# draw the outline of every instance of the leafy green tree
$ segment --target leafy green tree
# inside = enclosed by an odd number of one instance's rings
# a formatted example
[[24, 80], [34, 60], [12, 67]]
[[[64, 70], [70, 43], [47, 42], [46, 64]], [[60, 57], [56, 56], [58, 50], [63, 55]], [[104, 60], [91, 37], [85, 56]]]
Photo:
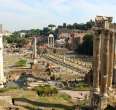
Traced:
[[67, 24], [65, 23], [63, 23], [63, 28], [66, 28], [67, 26]]
[[27, 43], [27, 39], [25, 38], [21, 38], [19, 35], [19, 33], [13, 33], [11, 36], [7, 37], [6, 38], [7, 43], [13, 44], [11, 43], [16, 43], [17, 48], [18, 47], [22, 47]]
[[79, 45], [79, 48], [78, 46], [77, 52], [80, 54], [88, 55], [92, 55], [93, 53], [93, 35], [91, 34], [86, 34], [83, 39], [83, 43]]
[[49, 28], [52, 30], [54, 27], [57, 27], [53, 24], [49, 24], [48, 27]]
[[41, 29], [40, 35], [48, 36], [51, 30], [47, 27], [44, 27], [42, 31]]

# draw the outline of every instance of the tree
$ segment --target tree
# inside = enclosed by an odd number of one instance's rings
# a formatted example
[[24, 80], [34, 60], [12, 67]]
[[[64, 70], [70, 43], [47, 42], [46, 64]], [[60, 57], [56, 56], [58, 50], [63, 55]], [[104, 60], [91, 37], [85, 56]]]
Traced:
[[51, 30], [55, 27], [57, 27], [53, 24], [49, 24], [48, 26]]
[[40, 35], [47, 36], [48, 36], [51, 31], [50, 30], [48, 27], [44, 27], [42, 31], [41, 29]]
[[76, 23], [74, 23], [73, 26], [74, 29], [78, 29], [78, 26], [80, 26]]
[[16, 32], [13, 33], [13, 34], [7, 37], [6, 38], [7, 43], [11, 44], [15, 43], [16, 45], [16, 47], [22, 47], [27, 43], [27, 39], [23, 37], [20, 37], [20, 33]]
[[63, 28], [66, 28], [67, 27], [66, 23], [63, 23]]
[[79, 46], [77, 50], [78, 53], [80, 54], [89, 55], [93, 55], [93, 35], [91, 34], [86, 34], [83, 39], [83, 43], [79, 45]]
[[68, 24], [67, 27], [67, 29], [72, 29], [74, 27], [70, 24]]
[[86, 25], [87, 29], [88, 29], [92, 28], [95, 24], [95, 22], [91, 20], [87, 22]]

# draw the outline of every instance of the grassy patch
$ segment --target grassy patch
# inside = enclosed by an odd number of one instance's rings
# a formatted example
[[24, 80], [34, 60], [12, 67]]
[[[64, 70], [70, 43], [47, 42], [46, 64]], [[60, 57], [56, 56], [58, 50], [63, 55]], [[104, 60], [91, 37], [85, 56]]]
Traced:
[[75, 110], [71, 108], [73, 108], [73, 103], [71, 101], [70, 95], [69, 97], [68, 95], [63, 93], [59, 93], [55, 95], [51, 96], [38, 96], [36, 92], [34, 91], [29, 90], [17, 89], [4, 89], [4, 93], [0, 93], [5, 95], [6, 94], [11, 96], [12, 98], [21, 99], [20, 102], [16, 102], [20, 104], [20, 107], [26, 108], [30, 110], [34, 110], [35, 108], [35, 110], [39, 107], [45, 107], [44, 110], [51, 110], [51, 108], [54, 108], [56, 110]]
[[16, 62], [15, 66], [20, 67], [25, 67], [27, 63], [27, 60], [25, 59], [20, 59], [20, 60]]
[[17, 87], [12, 87], [10, 88], [2, 88], [0, 89], [0, 93], [4, 93], [10, 91], [17, 90], [19, 88]]
[[60, 93], [59, 92], [58, 97], [64, 99], [62, 100], [71, 101], [71, 97], [68, 95], [64, 93]]

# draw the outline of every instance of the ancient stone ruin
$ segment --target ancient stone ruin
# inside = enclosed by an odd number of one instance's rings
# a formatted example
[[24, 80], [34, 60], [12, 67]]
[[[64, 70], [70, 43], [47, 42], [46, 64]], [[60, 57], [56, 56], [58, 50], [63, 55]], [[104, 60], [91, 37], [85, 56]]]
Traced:
[[[115, 102], [112, 101], [112, 98], [116, 98], [114, 93], [115, 91], [113, 87], [112, 86], [113, 75], [114, 59], [114, 51], [115, 39], [116, 35], [113, 26], [112, 21], [112, 17], [97, 16], [95, 20], [96, 22], [95, 27], [93, 29], [94, 34], [93, 45], [93, 88], [92, 93], [91, 104], [93, 108], [93, 110], [105, 110], [105, 107], [106, 109], [108, 105], [113, 105]], [[116, 101], [116, 99], [113, 100]]]

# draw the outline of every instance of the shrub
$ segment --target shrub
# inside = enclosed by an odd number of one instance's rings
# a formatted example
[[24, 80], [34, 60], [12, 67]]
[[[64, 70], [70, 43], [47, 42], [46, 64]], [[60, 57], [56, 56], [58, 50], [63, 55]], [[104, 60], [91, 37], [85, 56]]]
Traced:
[[46, 85], [42, 86], [38, 86], [36, 89], [37, 94], [40, 96], [50, 96], [54, 95], [58, 93], [58, 90], [54, 87], [49, 86], [51, 85]]

